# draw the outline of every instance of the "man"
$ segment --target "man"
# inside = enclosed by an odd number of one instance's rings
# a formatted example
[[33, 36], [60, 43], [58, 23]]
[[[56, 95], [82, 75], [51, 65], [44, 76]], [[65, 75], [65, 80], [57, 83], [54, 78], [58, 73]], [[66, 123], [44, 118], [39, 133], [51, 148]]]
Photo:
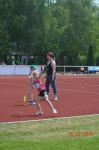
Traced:
[[47, 74], [46, 79], [46, 85], [45, 83], [46, 87], [46, 90], [49, 95], [49, 87], [51, 83], [51, 85], [53, 90], [54, 96], [54, 100], [58, 101], [56, 100], [58, 100], [57, 94], [56, 83], [56, 63], [54, 59], [54, 54], [52, 52], [48, 52], [50, 53], [47, 53], [47, 59], [48, 61], [46, 67], [46, 76]]

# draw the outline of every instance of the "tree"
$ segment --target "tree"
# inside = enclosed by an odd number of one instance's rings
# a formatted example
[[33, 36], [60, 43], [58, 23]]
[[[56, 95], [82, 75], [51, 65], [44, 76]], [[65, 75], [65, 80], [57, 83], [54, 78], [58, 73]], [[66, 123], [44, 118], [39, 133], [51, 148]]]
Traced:
[[10, 52], [9, 45], [9, 38], [8, 34], [2, 25], [0, 23], [0, 62], [6, 60], [7, 56], [7, 54], [8, 56]]
[[1, 12], [0, 17], [0, 63], [2, 61], [6, 61], [7, 57], [8, 54], [9, 56], [10, 50], [9, 45], [9, 41], [10, 37], [6, 28], [6, 23], [7, 23], [5, 19], [3, 18], [5, 18], [5, 14], [3, 9], [4, 7], [3, 8], [4, 4], [5, 2], [6, 4], [6, 1], [2, 1], [2, 0], [0, 2], [0, 14]]
[[[99, 8], [94, 2], [94, 0], [19, 0], [0, 0], [0, 42], [1, 43], [0, 48], [2, 55], [9, 53], [14, 51], [28, 55], [32, 55], [39, 58], [43, 64], [43, 60], [40, 59], [46, 56], [47, 51], [53, 51], [57, 58], [59, 64], [64, 64], [63, 58], [66, 56], [68, 65], [78, 65], [84, 62], [87, 56], [88, 52], [88, 48], [92, 45], [94, 52], [95, 58], [99, 56]], [[9, 46], [12, 50], [10, 52]], [[5, 54], [3, 52], [5, 48]], [[6, 52], [7, 49], [7, 53]]]
[[69, 22], [68, 26], [65, 31], [62, 38], [62, 45], [61, 43], [63, 50], [64, 48], [65, 53], [70, 61], [69, 62], [70, 65], [78, 65], [79, 61], [79, 56], [84, 50], [87, 55], [87, 50], [90, 44], [93, 44], [94, 35], [93, 32], [94, 25], [93, 14], [93, 9], [92, 2], [91, 0], [85, 1], [87, 0], [80, 1], [82, 0], [66, 0], [65, 2], [68, 7], [69, 13]]
[[87, 63], [88, 66], [94, 66], [95, 64], [94, 54], [94, 50], [92, 45], [90, 45], [88, 50]]
[[[64, 5], [57, 3], [52, 3], [48, 5], [47, 8], [48, 10], [46, 18], [47, 19], [46, 22], [46, 28], [47, 26], [46, 31], [47, 31], [46, 34], [47, 32], [46, 36], [46, 40], [45, 49], [47, 49], [47, 51], [49, 50], [54, 52], [57, 58], [59, 57], [61, 52], [62, 52], [61, 43], [61, 38], [64, 32], [65, 28], [67, 28], [68, 22], [68, 11], [64, 6]], [[58, 63], [60, 63], [59, 60], [58, 58]]]

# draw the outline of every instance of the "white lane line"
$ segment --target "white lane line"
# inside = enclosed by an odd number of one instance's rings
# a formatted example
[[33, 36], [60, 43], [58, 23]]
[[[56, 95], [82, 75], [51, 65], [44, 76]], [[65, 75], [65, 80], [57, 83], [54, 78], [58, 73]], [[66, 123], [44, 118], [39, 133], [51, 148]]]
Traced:
[[22, 121], [8, 122], [6, 122], [0, 123], [0, 125], [4, 125], [13, 124], [25, 123], [30, 122], [41, 122], [46, 121], [57, 120], [68, 119], [79, 118], [88, 117], [92, 117], [99, 116], [99, 114], [92, 114], [90, 115], [84, 115], [78, 116], [64, 117], [53, 118], [45, 119], [32, 120]]
[[65, 92], [63, 91], [67, 92], [80, 93], [93, 94], [99, 95], [99, 92], [88, 91], [80, 90], [67, 89], [58, 89], [58, 91]]

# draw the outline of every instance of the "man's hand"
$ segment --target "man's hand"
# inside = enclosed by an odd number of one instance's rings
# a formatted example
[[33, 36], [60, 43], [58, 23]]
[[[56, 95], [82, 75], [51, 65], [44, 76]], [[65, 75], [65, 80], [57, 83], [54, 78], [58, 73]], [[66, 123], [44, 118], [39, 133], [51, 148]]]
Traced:
[[55, 75], [52, 75], [52, 82], [56, 81], [55, 80]]

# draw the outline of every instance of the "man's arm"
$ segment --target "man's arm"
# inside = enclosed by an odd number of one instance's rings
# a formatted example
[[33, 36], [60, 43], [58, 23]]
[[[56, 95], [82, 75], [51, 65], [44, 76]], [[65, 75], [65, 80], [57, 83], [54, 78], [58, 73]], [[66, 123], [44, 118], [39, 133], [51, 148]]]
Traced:
[[56, 65], [55, 61], [52, 61], [51, 64], [53, 70], [52, 75], [52, 79], [54, 82], [56, 71]]

